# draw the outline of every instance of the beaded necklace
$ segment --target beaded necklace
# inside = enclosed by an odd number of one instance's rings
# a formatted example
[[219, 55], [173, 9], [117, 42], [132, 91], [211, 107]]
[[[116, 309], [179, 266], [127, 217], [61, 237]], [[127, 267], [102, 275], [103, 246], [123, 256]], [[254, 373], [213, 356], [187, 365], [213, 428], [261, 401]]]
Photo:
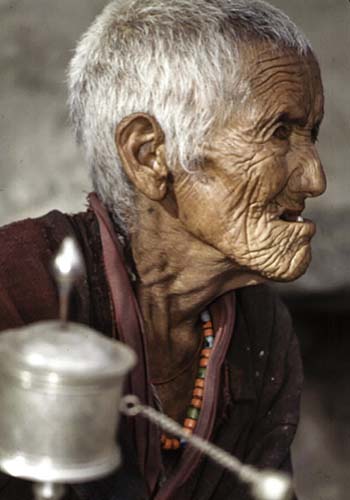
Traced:
[[[205, 380], [207, 367], [214, 343], [214, 331], [210, 315], [208, 311], [201, 312], [202, 330], [203, 340], [198, 370], [194, 385], [194, 387], [190, 404], [187, 409], [186, 417], [183, 423], [183, 427], [187, 434], [192, 434], [196, 426], [201, 411], [205, 384]], [[175, 438], [169, 438], [163, 433], [161, 436], [161, 445], [163, 450], [176, 450], [185, 447], [187, 443], [186, 440]]]

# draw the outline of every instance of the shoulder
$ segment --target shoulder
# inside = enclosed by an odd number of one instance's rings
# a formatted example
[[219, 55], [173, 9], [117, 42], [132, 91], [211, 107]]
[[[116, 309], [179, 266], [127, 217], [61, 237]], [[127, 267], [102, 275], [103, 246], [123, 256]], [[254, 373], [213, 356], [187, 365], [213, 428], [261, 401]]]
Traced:
[[69, 216], [58, 211], [53, 211], [39, 218], [20, 220], [0, 228], [0, 241], [1, 245], [0, 262], [4, 271], [5, 260], [9, 258], [8, 266], [12, 266], [17, 264], [16, 258], [21, 257], [28, 258], [25, 256], [35, 255], [41, 257], [50, 252], [51, 243], [65, 235], [69, 229]]
[[62, 240], [66, 236], [75, 234], [71, 216], [62, 213], [58, 211], [53, 211], [39, 218], [19, 221], [0, 228], [0, 305], [2, 311], [0, 317], [0, 330], [41, 319], [50, 319], [57, 316], [57, 297], [55, 285], [50, 271], [51, 261]]

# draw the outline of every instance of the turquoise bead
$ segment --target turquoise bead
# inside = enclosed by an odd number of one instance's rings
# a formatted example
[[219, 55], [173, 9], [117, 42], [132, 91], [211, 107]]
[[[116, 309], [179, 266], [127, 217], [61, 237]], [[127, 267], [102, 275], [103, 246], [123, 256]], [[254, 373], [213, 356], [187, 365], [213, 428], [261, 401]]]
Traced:
[[197, 378], [204, 379], [205, 379], [206, 373], [206, 367], [199, 367], [198, 370], [197, 374]]
[[214, 343], [214, 336], [207, 336], [209, 337], [205, 337], [205, 347], [208, 348], [212, 348]]

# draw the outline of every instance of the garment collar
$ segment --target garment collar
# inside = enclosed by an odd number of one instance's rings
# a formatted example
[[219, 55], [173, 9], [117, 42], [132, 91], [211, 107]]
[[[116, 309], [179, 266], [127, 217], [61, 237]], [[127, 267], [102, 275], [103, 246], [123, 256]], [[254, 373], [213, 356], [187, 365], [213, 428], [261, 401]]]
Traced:
[[[143, 404], [153, 406], [153, 396], [150, 383], [146, 348], [144, 340], [142, 317], [128, 275], [122, 249], [108, 212], [94, 192], [89, 195], [89, 203], [98, 220], [102, 245], [105, 273], [109, 287], [119, 339], [134, 349], [139, 360], [136, 367], [129, 376], [126, 391], [138, 396]], [[255, 391], [252, 382], [252, 367], [250, 349], [246, 328], [243, 328], [243, 334], [232, 340], [236, 313], [236, 292], [229, 292], [215, 301], [210, 308], [217, 337], [220, 341], [219, 346], [213, 354], [211, 365], [208, 369], [208, 383], [206, 387], [206, 400], [211, 402], [202, 411], [197, 427], [198, 434], [207, 439], [211, 437], [215, 421], [222, 377], [222, 370], [226, 361], [230, 372], [230, 388], [234, 401], [255, 398]], [[162, 466], [158, 430], [144, 420], [134, 419], [128, 422], [128, 431], [133, 437], [137, 451], [139, 464], [142, 474], [147, 480], [150, 492], [154, 491]], [[190, 447], [185, 453], [182, 461], [187, 463], [187, 467], [180, 468], [177, 474], [166, 483], [156, 498], [163, 498], [165, 491], [172, 492], [177, 484], [183, 484], [201, 459]]]

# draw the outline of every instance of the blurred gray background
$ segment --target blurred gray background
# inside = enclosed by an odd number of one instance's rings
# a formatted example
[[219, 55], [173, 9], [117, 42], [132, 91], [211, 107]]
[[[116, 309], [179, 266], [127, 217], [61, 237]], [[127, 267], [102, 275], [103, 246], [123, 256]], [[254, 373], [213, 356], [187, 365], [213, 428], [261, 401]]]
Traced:
[[[280, 288], [291, 308], [302, 345], [306, 372], [302, 420], [294, 450], [297, 489], [301, 500], [348, 500], [350, 488], [350, 412], [349, 381], [350, 365], [348, 360], [350, 328], [349, 308], [350, 270], [347, 259], [350, 252], [350, 238], [347, 219], [350, 215], [349, 123], [350, 115], [350, 97], [349, 88], [350, 4], [348, 0], [270, 0], [273, 4], [287, 12], [309, 37], [318, 56], [322, 70], [326, 97], [326, 114], [319, 141], [319, 150], [328, 176], [328, 191], [321, 199], [309, 200], [307, 214], [318, 222], [318, 233], [314, 240], [314, 260], [307, 274], [294, 284]], [[90, 189], [83, 158], [75, 145], [69, 128], [66, 104], [65, 71], [77, 39], [106, 3], [102, 0], [0, 0], [0, 225], [25, 217], [40, 215], [53, 208], [76, 212], [84, 207], [86, 194]]]

